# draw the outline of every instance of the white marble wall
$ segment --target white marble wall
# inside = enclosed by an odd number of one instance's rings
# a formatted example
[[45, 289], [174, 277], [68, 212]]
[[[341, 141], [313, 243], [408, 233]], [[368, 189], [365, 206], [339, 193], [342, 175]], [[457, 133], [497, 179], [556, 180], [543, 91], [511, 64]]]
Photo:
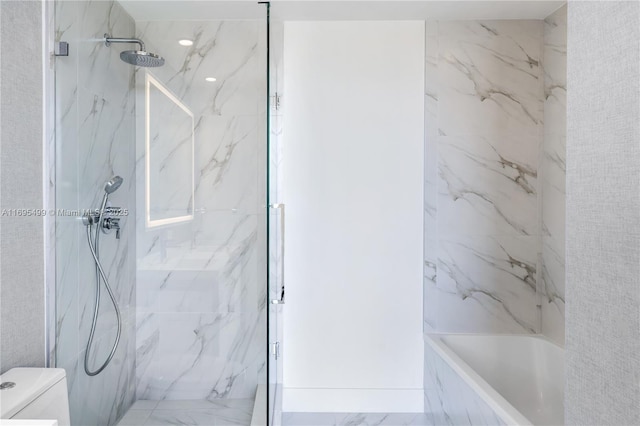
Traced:
[[567, 79], [566, 74], [567, 48], [567, 7], [566, 5], [545, 19], [544, 28], [544, 88], [545, 92], [544, 111], [544, 141], [541, 160], [542, 244], [541, 273], [542, 289], [542, 333], [564, 347], [565, 309], [565, 235], [566, 127], [566, 91]]
[[[137, 399], [194, 399], [253, 398], [258, 382], [266, 382], [266, 233], [266, 179], [266, 58], [264, 21], [167, 21], [137, 22], [137, 36], [145, 40], [148, 49], [166, 58], [166, 66], [149, 70], [139, 69], [136, 78], [138, 101], [144, 94], [144, 72], [150, 72], [190, 109], [195, 117], [195, 216], [192, 221], [156, 228], [146, 228], [144, 218], [144, 113], [138, 108], [137, 126], [138, 202], [137, 266]], [[185, 47], [176, 43], [183, 38], [193, 39], [193, 46]], [[176, 186], [177, 181], [166, 189], [170, 193], [189, 189]], [[206, 82], [204, 77], [216, 77], [216, 82]]]
[[[72, 423], [84, 425], [114, 425], [135, 399], [135, 276], [134, 269], [135, 237], [134, 126], [133, 67], [119, 60], [119, 46], [107, 47], [99, 41], [106, 32], [127, 37], [134, 33], [134, 22], [115, 1], [58, 1], [55, 5], [56, 39], [70, 42], [70, 56], [56, 58], [56, 208], [68, 210], [98, 208], [103, 194], [104, 183], [114, 175], [121, 175], [125, 182], [111, 197], [112, 205], [128, 208], [131, 216], [121, 218], [122, 238], [116, 239], [114, 234], [102, 235], [100, 242], [100, 257], [120, 306], [123, 321], [122, 337], [115, 356], [108, 367], [99, 375], [91, 378], [84, 373], [83, 362], [93, 314], [95, 289], [95, 268], [86, 240], [85, 228], [78, 217], [58, 216], [56, 220], [56, 320], [55, 364], [67, 370]], [[115, 312], [103, 289], [100, 313], [90, 360], [93, 370], [108, 357], [116, 331]]]
[[506, 424], [461, 377], [438, 355], [428, 342], [425, 342], [425, 368], [424, 372], [425, 394], [425, 413], [431, 413], [435, 425], [472, 425], [477, 426], [502, 425]]
[[542, 142], [543, 117], [542, 21], [450, 21], [446, 22], [427, 22], [426, 85], [425, 103], [426, 107], [424, 314], [425, 331], [457, 332], [534, 333], [539, 330], [539, 315], [537, 307], [539, 224], [539, 155]]

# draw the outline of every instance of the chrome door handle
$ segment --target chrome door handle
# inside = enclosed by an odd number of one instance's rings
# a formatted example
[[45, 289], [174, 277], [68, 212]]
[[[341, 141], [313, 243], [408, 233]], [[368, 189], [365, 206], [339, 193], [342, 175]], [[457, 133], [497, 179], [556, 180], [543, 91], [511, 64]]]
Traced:
[[274, 209], [280, 210], [280, 225], [281, 247], [280, 259], [281, 267], [281, 283], [280, 294], [278, 299], [272, 299], [270, 304], [285, 304], [285, 290], [284, 267], [285, 243], [285, 205], [282, 203], [275, 204], [271, 204], [270, 207]]

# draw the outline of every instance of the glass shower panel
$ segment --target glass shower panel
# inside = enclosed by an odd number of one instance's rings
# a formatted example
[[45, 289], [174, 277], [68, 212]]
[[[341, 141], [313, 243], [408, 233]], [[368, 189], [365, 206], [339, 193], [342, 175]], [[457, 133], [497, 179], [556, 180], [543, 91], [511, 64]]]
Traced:
[[283, 55], [284, 41], [284, 25], [282, 21], [269, 19], [269, 91], [270, 95], [269, 132], [269, 182], [268, 189], [270, 210], [269, 221], [269, 304], [268, 313], [270, 350], [269, 361], [269, 425], [278, 426], [282, 423], [282, 394], [283, 356], [285, 341], [283, 333], [283, 313], [285, 298], [284, 255], [285, 248], [284, 240], [286, 208], [282, 188], [283, 177], [282, 170], [282, 131], [283, 117], [282, 104], [284, 59]]
[[[57, 1], [54, 8], [56, 41], [69, 43], [69, 55], [55, 57], [55, 81], [56, 151], [55, 180], [57, 213], [55, 230], [56, 282], [55, 366], [66, 368], [71, 418], [73, 425], [110, 425], [115, 423], [135, 400], [135, 256], [135, 104], [133, 81], [135, 68], [120, 61], [118, 49], [109, 48], [99, 41], [105, 32], [133, 35], [136, 23], [116, 1]], [[115, 232], [100, 235], [99, 256], [121, 312], [121, 337], [114, 357], [103, 372], [93, 377], [85, 373], [84, 364], [94, 311], [96, 288], [96, 272], [81, 216], [84, 209], [99, 209], [104, 193], [105, 183], [115, 175], [121, 176], [125, 182], [109, 196], [111, 205], [128, 209], [128, 216], [120, 216], [121, 233], [117, 239]], [[93, 341], [87, 361], [90, 370], [95, 370], [107, 359], [115, 340], [118, 327], [113, 306], [103, 286]]]
[[[56, 42], [69, 42], [69, 56], [55, 57], [56, 93], [56, 320], [55, 366], [66, 368], [73, 425], [113, 425], [119, 421], [136, 401], [148, 400], [135, 406], [154, 407], [148, 418], [161, 421], [162, 411], [169, 410], [175, 418], [195, 415], [190, 409], [207, 411], [201, 425], [224, 419], [239, 424], [250, 424], [257, 392], [265, 396], [260, 411], [266, 415], [267, 353], [267, 151], [267, 26], [265, 5], [218, 2], [181, 2], [181, 19], [158, 19], [153, 13], [176, 2], [55, 1]], [[94, 310], [96, 271], [82, 220], [83, 210], [100, 208], [106, 182], [118, 174], [125, 182], [109, 196], [107, 208], [119, 207], [119, 232], [100, 233], [99, 256], [120, 308], [122, 336], [112, 360], [102, 373], [89, 377], [82, 368]], [[108, 358], [118, 330], [115, 312], [103, 285], [95, 336], [88, 361], [93, 370]], [[114, 37], [141, 38], [147, 51], [163, 56], [166, 64], [152, 68], [136, 67], [121, 61], [120, 52], [140, 48], [129, 44], [104, 44], [104, 33]], [[221, 13], [185, 14], [211, 6]]]
[[[239, 415], [251, 413], [258, 385], [266, 383], [267, 330], [266, 324], [266, 27], [263, 19], [158, 21], [136, 21], [136, 36], [145, 40], [148, 49], [163, 54], [166, 66], [150, 69], [136, 69], [136, 105], [147, 105], [136, 110], [137, 146], [137, 193], [148, 195], [138, 197], [137, 243], [136, 322], [137, 326], [136, 393], [138, 399], [155, 401], [184, 400], [207, 402], [232, 401]], [[185, 122], [192, 120], [192, 132], [185, 132]], [[185, 39], [194, 42], [189, 47], [178, 42]], [[172, 141], [167, 148], [162, 135]], [[263, 11], [264, 5], [250, 5]], [[164, 178], [160, 178], [170, 169], [174, 171]]]

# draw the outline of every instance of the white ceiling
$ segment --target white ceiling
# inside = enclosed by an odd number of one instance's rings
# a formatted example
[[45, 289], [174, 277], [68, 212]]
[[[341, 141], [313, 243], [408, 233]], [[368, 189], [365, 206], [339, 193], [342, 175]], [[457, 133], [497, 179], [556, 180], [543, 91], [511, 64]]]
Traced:
[[544, 19], [564, 4], [564, 1], [481, 1], [477, 0], [457, 1], [325, 1], [276, 1], [272, 1], [272, 12], [274, 17], [286, 20], [378, 20], [382, 19], [397, 20], [413, 19], [456, 20], [487, 19]]
[[[271, 12], [273, 19], [280, 20], [419, 20], [427, 19], [444, 20], [497, 19], [543, 19], [563, 5], [566, 1], [530, 0], [526, 1], [510, 0], [487, 1], [481, 0], [463, 0], [435, 1], [431, 0], [397, 1], [392, 0], [382, 1], [359, 0], [351, 1], [329, 0], [271, 0]], [[119, 0], [119, 2], [136, 21], [155, 20], [207, 20], [230, 19], [260, 19], [265, 17], [265, 6], [259, 4], [254, 0]]]

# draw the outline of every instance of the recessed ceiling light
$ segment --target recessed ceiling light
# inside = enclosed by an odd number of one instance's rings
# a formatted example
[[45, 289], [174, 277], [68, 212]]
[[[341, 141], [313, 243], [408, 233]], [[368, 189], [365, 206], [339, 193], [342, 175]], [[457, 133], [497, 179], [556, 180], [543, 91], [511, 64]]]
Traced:
[[216, 78], [214, 77], [207, 77], [204, 79], [208, 82], [215, 82], [216, 80]]
[[183, 46], [191, 46], [193, 45], [193, 41], [189, 39], [182, 39], [178, 41], [179, 44]]

